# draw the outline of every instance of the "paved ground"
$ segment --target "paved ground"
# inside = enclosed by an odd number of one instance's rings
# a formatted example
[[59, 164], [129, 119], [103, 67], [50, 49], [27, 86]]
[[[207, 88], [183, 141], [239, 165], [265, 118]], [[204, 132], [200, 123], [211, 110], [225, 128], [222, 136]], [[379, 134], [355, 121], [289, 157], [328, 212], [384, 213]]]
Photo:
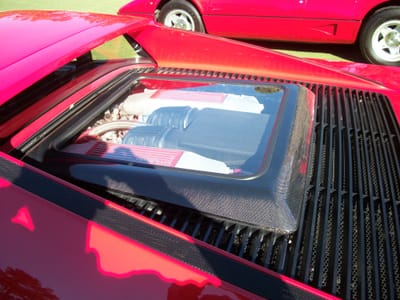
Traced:
[[[119, 8], [130, 0], [0, 0], [0, 11], [10, 10], [33, 9], [56, 9], [82, 11], [93, 12], [116, 13]], [[359, 54], [356, 46], [352, 45], [322, 45], [306, 44], [282, 43], [258, 41], [255, 41], [251, 43], [270, 48], [292, 55], [305, 58], [309, 57], [314, 58], [321, 58], [331, 60], [341, 60], [362, 61]]]

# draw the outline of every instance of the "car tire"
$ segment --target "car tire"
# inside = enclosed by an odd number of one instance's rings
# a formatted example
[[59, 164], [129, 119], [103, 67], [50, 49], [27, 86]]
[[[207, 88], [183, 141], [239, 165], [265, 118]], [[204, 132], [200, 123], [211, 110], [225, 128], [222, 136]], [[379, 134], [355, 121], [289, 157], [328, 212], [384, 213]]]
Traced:
[[166, 3], [161, 9], [158, 15], [157, 21], [169, 27], [171, 27], [190, 31], [205, 32], [205, 29], [202, 20], [201, 16], [195, 7], [190, 3], [186, 1], [182, 0], [173, 0]]
[[378, 10], [369, 17], [362, 26], [359, 37], [359, 45], [361, 52], [365, 59], [372, 63], [385, 65], [400, 66], [400, 7], [396, 6], [391, 6]]

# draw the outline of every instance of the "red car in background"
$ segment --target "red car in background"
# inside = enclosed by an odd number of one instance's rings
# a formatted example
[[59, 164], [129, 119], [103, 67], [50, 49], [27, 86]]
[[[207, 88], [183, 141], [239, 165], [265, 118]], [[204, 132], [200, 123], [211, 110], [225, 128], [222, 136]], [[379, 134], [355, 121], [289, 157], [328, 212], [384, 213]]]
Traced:
[[247, 39], [258, 39], [315, 43], [326, 43], [349, 44], [358, 43], [362, 54], [367, 61], [373, 63], [399, 66], [400, 62], [400, 2], [396, 0], [340, 0], [336, 1], [320, 0], [284, 0], [280, 1], [262, 0], [237, 1], [219, 0], [133, 0], [119, 10], [119, 14], [139, 15], [153, 18], [166, 26], [234, 38]]
[[59, 11], [15, 11], [0, 13], [0, 40], [5, 42], [0, 59], [0, 299], [250, 299], [400, 299], [400, 106], [399, 67], [300, 59], [241, 42], [162, 26], [147, 18]]

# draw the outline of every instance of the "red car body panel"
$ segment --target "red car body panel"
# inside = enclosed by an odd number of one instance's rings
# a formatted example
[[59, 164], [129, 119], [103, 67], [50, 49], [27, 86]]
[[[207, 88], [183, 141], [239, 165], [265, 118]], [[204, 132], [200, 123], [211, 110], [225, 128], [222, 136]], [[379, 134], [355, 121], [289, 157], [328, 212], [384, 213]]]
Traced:
[[395, 100], [391, 102], [394, 111], [397, 117], [397, 120], [400, 121], [400, 99], [395, 91], [399, 89], [399, 67], [392, 67], [388, 66], [382, 68], [381, 66], [368, 64], [356, 63], [333, 61], [329, 62], [322, 60], [316, 60], [318, 63], [332, 67], [342, 71], [348, 73], [354, 74], [363, 78], [368, 78], [387, 87], [394, 89], [388, 94]]
[[[242, 42], [230, 41], [230, 49], [228, 53], [224, 47], [226, 40], [215, 37], [211, 38], [203, 34], [193, 34], [183, 31], [171, 31], [162, 27], [154, 27], [142, 31], [134, 37], [148, 49], [151, 56], [157, 58], [158, 66], [180, 65], [184, 68], [198, 68], [200, 64], [204, 70], [210, 68], [217, 71], [224, 71], [239, 72], [261, 76], [286, 78], [290, 80], [310, 81], [335, 85], [345, 85], [353, 87], [361, 87], [376, 90], [384, 90], [396, 100], [392, 104], [395, 110], [398, 120], [400, 120], [400, 99], [398, 93], [398, 78], [400, 78], [400, 68], [396, 67], [382, 66], [345, 62], [341, 63], [315, 60], [299, 59], [255, 46], [249, 45], [244, 46]], [[174, 47], [189, 49], [190, 55], [182, 56], [179, 51], [169, 51], [156, 46], [160, 43], [168, 44], [172, 39], [175, 43]], [[340, 70], [329, 66], [340, 66]], [[199, 43], [203, 45], [199, 52]], [[212, 39], [214, 47], [210, 45]], [[248, 52], [251, 47], [252, 51]]]
[[[363, 1], [351, 1], [341, 0], [334, 3], [323, 0], [315, 0], [295, 1], [291, 0], [277, 1], [259, 1], [255, 0], [247, 1], [207, 0], [201, 1], [197, 0], [192, 2], [202, 16], [206, 32], [211, 34], [237, 38], [254, 39], [264, 39], [290, 41], [336, 43], [355, 43], [363, 19], [373, 10], [389, 2], [385, 0]], [[128, 14], [143, 15], [153, 19], [155, 10], [160, 8], [161, 1], [133, 0], [120, 9], [118, 14]]]
[[[158, 65], [163, 66], [173, 65], [179, 62], [184, 63], [183, 67], [192, 68], [200, 64], [206, 69], [212, 66], [218, 70], [228, 70], [233, 72], [235, 69], [241, 72], [262, 76], [275, 76], [279, 77], [284, 76], [289, 79], [296, 79], [321, 82], [321, 80], [334, 84], [364, 85], [370, 87], [376, 85], [372, 81], [326, 68], [321, 68], [319, 65], [303, 59], [294, 59], [290, 56], [284, 54], [280, 54], [260, 47], [248, 45], [240, 42], [230, 41], [230, 48], [228, 53], [224, 48], [217, 47], [226, 43], [226, 39], [212, 38], [203, 34], [193, 34], [183, 31], [171, 31], [162, 27], [154, 27], [140, 32], [135, 38], [148, 47], [150, 55], [157, 58]], [[174, 39], [175, 46], [180, 47], [184, 47], [190, 50], [191, 55], [185, 54], [183, 58], [181, 53], [177, 51], [172, 52], [162, 47], [155, 47], [159, 43], [166, 43]], [[199, 46], [201, 43], [202, 51], [195, 51]], [[213, 45], [217, 45], [216, 49], [210, 45], [211, 39]], [[378, 83], [374, 88], [381, 88]], [[196, 45], [193, 44], [196, 39]]]
[[[106, 19], [90, 15], [81, 14], [74, 18], [73, 22], [67, 22], [73, 14], [69, 16], [64, 13], [56, 12], [37, 12], [32, 12], [30, 17], [16, 14], [12, 17], [8, 17], [6, 13], [0, 13], [0, 26], [5, 29], [0, 32], [0, 39], [12, 43], [13, 47], [7, 47], [1, 51], [5, 61], [0, 66], [2, 74], [2, 84], [0, 88], [0, 104], [9, 98], [15, 95], [52, 71], [92, 48], [102, 43], [107, 39], [119, 35], [119, 30], [133, 29], [141, 26], [149, 20], [132, 22], [129, 18], [122, 18], [114, 19], [110, 17]], [[32, 36], [28, 39], [16, 39], [13, 33], [22, 34], [28, 30], [34, 30], [38, 32], [48, 32], [42, 36]], [[51, 39], [45, 39], [48, 35]]]
[[[291, 19], [285, 18], [261, 18], [241, 17], [239, 21], [237, 16], [206, 16], [204, 18], [208, 29], [212, 34], [234, 38], [257, 39], [284, 41], [312, 42], [335, 43], [353, 43], [356, 39], [357, 34], [360, 26], [360, 22], [345, 21], [341, 21], [339, 25], [332, 21], [320, 20], [311, 20], [295, 18]], [[269, 28], [267, 32], [261, 32], [253, 29], [256, 28]], [[224, 26], [220, 24], [233, 24], [228, 26]]]
[[[149, 299], [192, 299], [198, 297], [202, 299], [230, 298], [237, 299], [258, 299], [259, 297], [212, 274], [202, 271], [187, 263], [104, 226], [100, 223], [81, 216], [52, 202], [58, 195], [51, 195], [51, 190], [42, 191], [51, 199], [34, 193], [25, 186], [57, 185], [96, 202], [103, 208], [160, 231], [165, 235], [228, 258], [236, 263], [251, 268], [284, 284], [326, 299], [333, 297], [299, 282], [260, 267], [184, 235], [121, 207], [62, 180], [30, 166], [4, 153], [1, 148], [0, 161], [4, 176], [0, 177], [0, 235], [3, 242], [0, 248], [0, 283], [9, 288], [9, 296], [13, 293], [31, 298], [104, 299], [128, 298]], [[129, 34], [142, 45], [160, 67], [176, 67], [239, 73], [301, 81], [311, 81], [322, 84], [343, 85], [379, 92], [389, 96], [396, 115], [400, 121], [400, 90], [398, 84], [400, 69], [387, 67], [347, 63], [335, 63], [297, 59], [243, 43], [198, 34], [166, 29], [142, 18], [90, 15], [55, 12], [29, 12], [12, 14], [0, 13], [0, 40], [6, 40], [11, 47], [6, 47], [0, 60], [0, 105], [67, 62], [106, 40], [121, 34]], [[17, 147], [45, 124], [82, 98], [103, 84], [108, 78], [100, 78], [72, 96], [68, 96], [71, 85], [57, 92], [65, 96], [64, 101], [11, 139], [10, 148]], [[6, 132], [1, 138], [13, 132], [14, 128], [6, 130], [13, 123], [22, 125], [26, 116], [17, 117], [2, 125], [0, 132]], [[26, 111], [32, 115], [44, 108], [49, 99], [45, 99]], [[47, 35], [32, 37], [32, 41], [21, 38], [31, 31], [46, 31]], [[185, 53], [178, 51], [171, 51], [159, 45], [168, 45], [172, 39], [176, 49], [185, 49]], [[37, 174], [41, 181], [28, 181], [27, 173]], [[92, 212], [93, 219], [101, 213], [102, 208]], [[18, 35], [9, 33], [19, 31]]]
[[[13, 278], [15, 282], [9, 284], [9, 295], [12, 295], [17, 284], [26, 285], [27, 290], [35, 278], [42, 287], [50, 288], [59, 299], [107, 299], [114, 298], [125, 299], [131, 297], [145, 299], [166, 299], [175, 293], [184, 298], [200, 295], [208, 296], [217, 295], [242, 299], [256, 299], [256, 296], [223, 282], [219, 279], [191, 267], [118, 234], [93, 222], [86, 220], [58, 207], [39, 197], [35, 196], [5, 180], [1, 179], [2, 196], [0, 217], [3, 246], [1, 252], [0, 269], [9, 275], [13, 274], [12, 270], [18, 270], [24, 273], [26, 277], [31, 277], [32, 281], [18, 282], [18, 278]], [[31, 296], [47, 296], [38, 294], [33, 291]], [[4, 276], [0, 281], [4, 285]]]
[[[100, 17], [81, 15], [68, 22], [68, 17], [63, 17], [60, 12], [53, 12], [56, 19], [48, 17], [40, 12], [32, 12], [32, 18], [20, 17], [19, 30], [34, 30], [51, 32], [53, 44], [47, 42], [48, 47], [44, 47], [46, 42], [39, 39], [29, 47], [23, 47], [20, 40], [10, 35], [11, 29], [0, 32], [0, 38], [21, 46], [14, 48], [6, 48], [3, 56], [12, 62], [0, 68], [0, 78], [2, 83], [0, 93], [0, 104], [13, 96], [60, 66], [106, 40], [124, 32], [128, 32], [147, 48], [150, 55], [157, 58], [157, 62], [161, 66], [171, 65], [179, 63], [183, 67], [201, 66], [205, 68], [212, 66], [221, 70], [232, 70], [262, 76], [284, 76], [288, 79], [296, 79], [314, 81], [322, 81], [333, 84], [347, 84], [351, 86], [359, 85], [379, 89], [388, 81], [395, 82], [398, 77], [397, 68], [388, 67], [391, 71], [384, 77], [371, 75], [370, 80], [331, 70], [312, 63], [283, 54], [278, 53], [255, 46], [250, 46], [241, 42], [229, 41], [230, 47], [229, 53], [223, 48], [214, 46], [227, 43], [225, 39], [214, 38], [201, 34], [190, 34], [186, 32], [177, 30], [170, 31], [158, 26], [153, 26], [152, 22], [144, 19], [125, 17], [118, 18], [108, 17], [106, 22]], [[167, 43], [171, 40], [175, 40], [176, 47], [186, 47], [193, 55], [182, 57], [179, 51], [171, 52], [157, 45]], [[13, 18], [0, 18], [0, 25], [6, 28], [13, 25]], [[203, 46], [202, 51], [198, 51], [198, 46], [193, 44], [194, 39]], [[365, 65], [365, 68], [374, 68]], [[235, 61], [235, 67], [231, 66]]]
[[[261, 299], [260, 297], [226, 282], [215, 276], [202, 271], [107, 228], [92, 221], [83, 218], [21, 188], [10, 181], [0, 177], [0, 188], [2, 196], [0, 203], [0, 233], [4, 243], [0, 250], [0, 284], [5, 290], [0, 295], [6, 297], [12, 296], [46, 299], [124, 299], [128, 298], [149, 299], [213, 299], [220, 297], [228, 299]], [[117, 210], [133, 218], [162, 230], [192, 244], [197, 244], [198, 249], [209, 246], [147, 219], [44, 173], [48, 178], [95, 199], [105, 207]], [[287, 284], [313, 293], [322, 299], [336, 299], [336, 298], [285, 277], [254, 266]], [[5, 159], [20, 167], [26, 167], [34, 172], [43, 173], [23, 164], [0, 152], [0, 159]], [[23, 174], [14, 174], [13, 181], [17, 181]], [[247, 262], [239, 259], [240, 263], [251, 265]]]
[[[175, 30], [171, 31], [158, 26], [153, 26], [152, 21], [143, 19], [134, 19], [127, 17], [116, 18], [113, 22], [113, 17], [108, 18], [106, 22], [100, 17], [81, 15], [70, 22], [58, 12], [54, 12], [56, 20], [47, 18], [45, 13], [34, 12], [31, 19], [21, 16], [19, 30], [34, 30], [52, 32], [54, 44], [47, 42], [49, 46], [44, 48], [46, 42], [39, 39], [29, 47], [6, 48], [3, 56], [15, 62], [4, 65], [0, 71], [0, 77], [2, 84], [0, 88], [0, 104], [65, 63], [85, 52], [90, 48], [100, 44], [107, 38], [111, 38], [123, 32], [130, 32], [148, 51], [152, 57], [156, 57], [159, 66], [165, 66], [178, 64], [184, 67], [196, 67], [201, 66], [206, 69], [212, 66], [217, 70], [228, 70], [262, 76], [273, 76], [296, 80], [323, 82], [331, 84], [344, 84], [361, 87], [379, 89], [387, 89], [386, 85], [397, 87], [396, 83], [400, 71], [395, 67], [386, 67], [391, 71], [385, 72], [387, 76], [375, 76], [373, 72], [369, 72], [370, 80], [326, 68], [321, 68], [318, 63], [311, 63], [302, 59], [298, 59], [261, 48], [230, 40], [230, 50], [228, 54], [224, 47], [214, 45], [225, 44], [227, 40], [207, 36], [203, 34], [193, 34], [183, 31]], [[185, 47], [193, 55], [182, 57], [179, 51], [172, 52], [157, 45], [162, 44], [168, 44], [170, 40], [175, 40], [175, 47]], [[14, 43], [15, 36], [11, 37], [9, 33], [11, 29], [0, 32], [0, 39]], [[0, 19], [0, 25], [11, 26], [13, 20], [7, 17]], [[364, 65], [363, 69], [376, 69], [376, 67]], [[202, 44], [202, 50], [198, 52], [198, 43]], [[356, 69], [346, 68], [352, 70], [358, 73]], [[17, 46], [20, 41], [16, 39]], [[195, 39], [197, 44], [192, 44]], [[86, 29], [82, 30], [81, 25]]]

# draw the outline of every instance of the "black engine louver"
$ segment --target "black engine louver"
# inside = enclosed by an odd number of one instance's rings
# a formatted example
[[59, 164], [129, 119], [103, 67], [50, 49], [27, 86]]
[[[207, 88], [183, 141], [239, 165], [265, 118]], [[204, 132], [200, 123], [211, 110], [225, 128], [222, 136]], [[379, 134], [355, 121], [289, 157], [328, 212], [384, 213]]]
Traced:
[[[145, 200], [132, 200], [121, 203], [152, 219], [248, 260], [339, 297], [349, 299], [400, 299], [400, 130], [388, 100], [384, 95], [346, 88], [306, 84], [304, 85], [315, 93], [317, 101], [312, 158], [309, 168], [309, 180], [298, 231], [290, 235], [282, 235], [202, 215], [195, 211]], [[263, 82], [282, 82], [274, 79], [215, 72], [163, 68], [157, 70], [157, 74], [174, 75], [187, 75], [195, 77], [252, 80]]]

